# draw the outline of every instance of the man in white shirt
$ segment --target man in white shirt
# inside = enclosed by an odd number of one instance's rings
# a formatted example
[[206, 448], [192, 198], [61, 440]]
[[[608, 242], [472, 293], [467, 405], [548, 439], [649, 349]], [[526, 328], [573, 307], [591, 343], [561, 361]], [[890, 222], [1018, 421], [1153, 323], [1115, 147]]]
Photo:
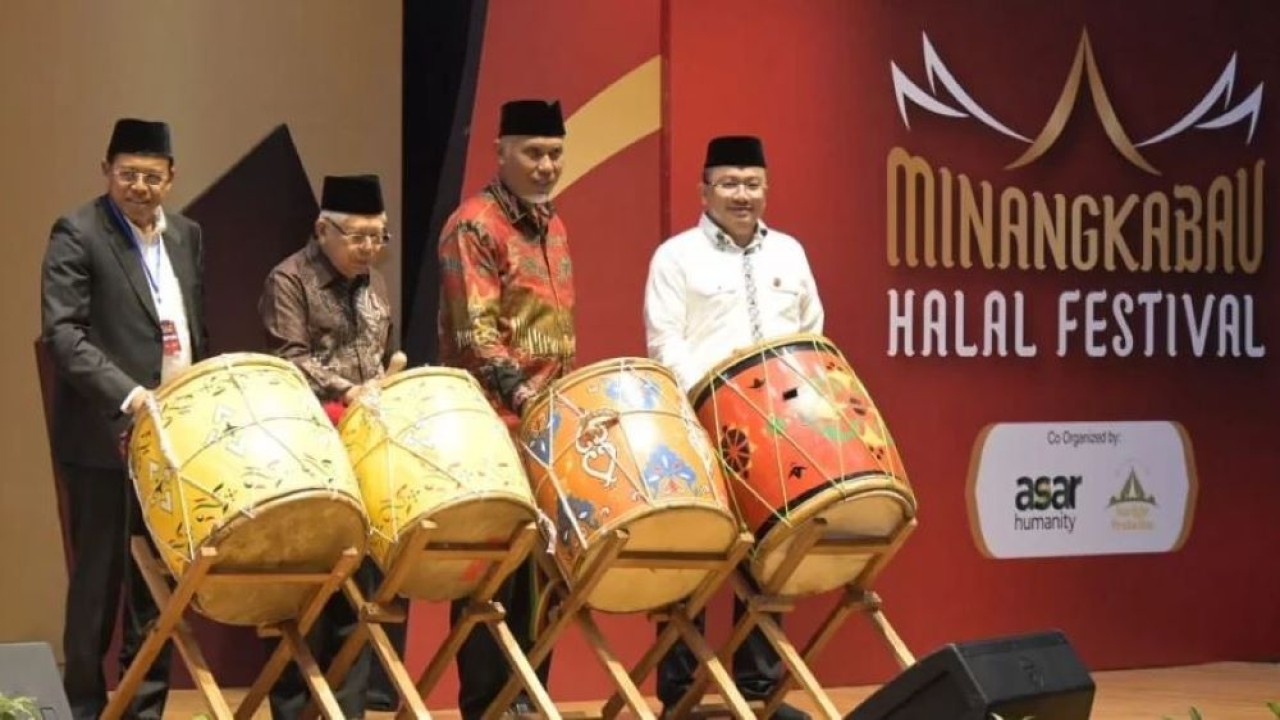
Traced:
[[[655, 253], [650, 266], [644, 309], [649, 356], [672, 369], [686, 393], [715, 365], [739, 350], [784, 335], [822, 332], [823, 310], [804, 250], [795, 238], [770, 228], [761, 221], [767, 190], [767, 172], [762, 143], [758, 138], [746, 136], [715, 137], [708, 145], [701, 189], [704, 212], [696, 226], [665, 241]], [[780, 675], [780, 660], [758, 629], [754, 631], [735, 654], [733, 671], [737, 685], [748, 700], [768, 697]], [[666, 709], [674, 706], [689, 686], [697, 661], [685, 645], [678, 642], [659, 665], [658, 694]], [[779, 720], [806, 719], [808, 715], [784, 703], [773, 717]], [[735, 597], [734, 621], [744, 613], [744, 605]], [[700, 615], [696, 620], [701, 628], [705, 619]]]

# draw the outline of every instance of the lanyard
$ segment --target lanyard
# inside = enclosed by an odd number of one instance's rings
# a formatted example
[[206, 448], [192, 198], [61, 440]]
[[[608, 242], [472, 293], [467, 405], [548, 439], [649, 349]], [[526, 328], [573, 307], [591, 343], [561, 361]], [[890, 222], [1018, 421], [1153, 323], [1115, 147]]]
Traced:
[[147, 257], [148, 253], [131, 224], [124, 217], [120, 210], [113, 201], [108, 200], [108, 206], [119, 229], [130, 238], [134, 246], [138, 251], [146, 278], [156, 301], [160, 302], [160, 275], [164, 259], [164, 252], [163, 237], [156, 239], [155, 268], [153, 272]]

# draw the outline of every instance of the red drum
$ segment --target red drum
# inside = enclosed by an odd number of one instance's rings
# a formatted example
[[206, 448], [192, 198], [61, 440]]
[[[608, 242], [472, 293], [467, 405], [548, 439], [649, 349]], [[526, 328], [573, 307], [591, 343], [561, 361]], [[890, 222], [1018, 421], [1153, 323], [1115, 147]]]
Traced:
[[[881, 539], [890, 537], [915, 516], [916, 504], [899, 453], [877, 408], [839, 350], [827, 339], [813, 334], [782, 337], [731, 356], [709, 372], [689, 394], [699, 419], [717, 445], [740, 515], [758, 539], [750, 564], [752, 576], [764, 586], [785, 557], [796, 532], [806, 523], [821, 517], [828, 523], [827, 537]], [[805, 558], [779, 591], [787, 596], [824, 592], [854, 580], [873, 556], [813, 554]]]

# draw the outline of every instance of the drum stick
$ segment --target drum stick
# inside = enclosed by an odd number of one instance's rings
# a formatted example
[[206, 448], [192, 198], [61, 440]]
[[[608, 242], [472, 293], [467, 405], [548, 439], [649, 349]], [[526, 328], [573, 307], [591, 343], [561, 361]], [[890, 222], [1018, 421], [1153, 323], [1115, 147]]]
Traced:
[[399, 372], [405, 368], [407, 364], [407, 358], [406, 354], [400, 351], [396, 351], [391, 357], [388, 363], [385, 374], [387, 376], [395, 374]]
[[407, 364], [407, 355], [401, 351], [396, 351], [390, 358], [384, 373], [379, 377], [372, 380], [366, 383], [366, 387], [374, 389], [382, 387], [387, 380], [404, 369]]

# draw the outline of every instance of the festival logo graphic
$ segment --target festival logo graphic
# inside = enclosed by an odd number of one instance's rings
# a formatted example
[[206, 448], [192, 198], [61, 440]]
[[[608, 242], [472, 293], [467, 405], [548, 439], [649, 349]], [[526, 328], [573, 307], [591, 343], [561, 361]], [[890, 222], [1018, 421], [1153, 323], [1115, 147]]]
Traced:
[[[983, 273], [1002, 282], [976, 298], [962, 290], [908, 285], [888, 289], [886, 355], [903, 357], [1034, 358], [1046, 355], [1127, 358], [1175, 357], [1259, 359], [1267, 353], [1258, 329], [1265, 302], [1253, 292], [1264, 257], [1264, 157], [1212, 171], [1213, 177], [1167, 177], [1143, 153], [1148, 147], [1176, 141], [1181, 156], [1216, 158], [1216, 150], [1189, 134], [1235, 129], [1250, 149], [1263, 108], [1264, 88], [1260, 82], [1242, 99], [1236, 91], [1240, 53], [1232, 53], [1213, 85], [1182, 113], [1159, 124], [1165, 129], [1136, 141], [1119, 116], [1087, 32], [1082, 32], [1062, 89], [1038, 132], [1000, 120], [952, 73], [927, 34], [922, 35], [925, 83], [918, 83], [894, 61], [889, 62], [897, 110], [907, 134], [886, 152], [886, 263], [895, 270], [932, 270], [947, 273]], [[1110, 145], [1136, 170], [1101, 178], [1065, 161], [1031, 177], [1011, 172], [1035, 163], [1052, 151], [1060, 157], [1073, 149], [1060, 141], [1086, 91]], [[1023, 147], [976, 167], [956, 167], [951, 157], [930, 158], [906, 147], [941, 121], [968, 121], [978, 130], [993, 132]], [[1161, 281], [1148, 287], [1114, 290], [1076, 285], [1046, 298], [1045, 283], [1034, 279], [1025, 287], [1008, 288], [1006, 278], [1037, 278], [1054, 273], [1123, 280], [1130, 277]], [[997, 86], [1016, 89], [1022, 76], [1011, 70]], [[1082, 178], [1087, 186], [1098, 181], [1099, 191], [1079, 191]], [[1144, 86], [1132, 81], [1122, 91], [1132, 93]]]

